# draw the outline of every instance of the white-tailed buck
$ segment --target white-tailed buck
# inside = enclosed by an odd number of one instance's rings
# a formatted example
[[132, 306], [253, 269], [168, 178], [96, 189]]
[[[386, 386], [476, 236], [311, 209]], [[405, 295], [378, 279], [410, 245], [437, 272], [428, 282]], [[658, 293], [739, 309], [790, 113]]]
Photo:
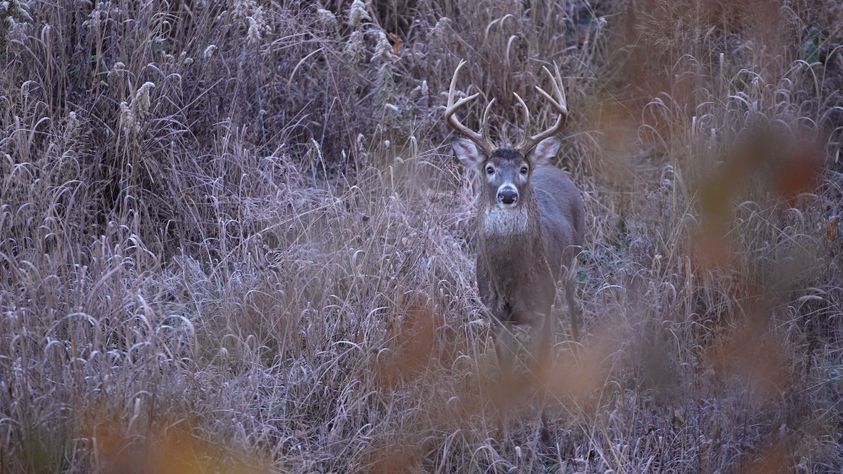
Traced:
[[524, 113], [524, 139], [516, 146], [496, 146], [490, 141], [487, 118], [494, 99], [488, 103], [482, 118], [480, 131], [471, 130], [460, 122], [454, 113], [468, 102], [478, 97], [479, 93], [455, 101], [455, 89], [458, 75], [465, 62], [461, 61], [454, 73], [450, 87], [445, 117], [450, 126], [465, 138], [455, 139], [452, 144], [455, 154], [464, 165], [478, 170], [483, 184], [478, 213], [479, 241], [476, 265], [476, 278], [481, 299], [500, 324], [496, 324], [496, 349], [500, 362], [504, 364], [514, 350], [511, 325], [525, 324], [531, 326], [531, 342], [540, 350], [552, 339], [551, 309], [555, 300], [557, 282], [563, 279], [574, 338], [578, 339], [579, 324], [578, 311], [574, 298], [573, 274], [575, 258], [583, 242], [585, 210], [580, 192], [565, 172], [550, 165], [560, 146], [560, 140], [554, 136], [562, 129], [567, 113], [567, 107], [563, 84], [558, 69], [555, 75], [544, 69], [552, 82], [553, 96], [537, 86], [537, 91], [547, 99], [556, 116], [555, 123], [545, 131], [530, 136], [530, 111], [520, 96], [514, 94]]

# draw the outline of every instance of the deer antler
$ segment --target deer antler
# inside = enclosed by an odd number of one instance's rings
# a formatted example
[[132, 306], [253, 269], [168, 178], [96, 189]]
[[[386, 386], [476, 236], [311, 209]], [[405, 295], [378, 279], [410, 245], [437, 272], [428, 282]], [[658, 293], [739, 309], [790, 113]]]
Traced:
[[465, 65], [465, 61], [461, 60], [454, 72], [449, 89], [447, 105], [445, 113], [445, 117], [449, 125], [456, 131], [472, 141], [489, 157], [493, 151], [494, 146], [489, 138], [488, 120], [488, 115], [495, 101], [493, 98], [486, 106], [482, 119], [480, 132], [472, 130], [462, 124], [455, 115], [456, 111], [467, 103], [479, 96], [479, 92], [460, 99], [455, 104], [454, 99], [457, 79], [460, 69]]
[[519, 105], [523, 108], [525, 115], [525, 136], [517, 148], [526, 157], [534, 147], [543, 140], [559, 132], [564, 125], [564, 121], [568, 114], [566, 97], [564, 87], [558, 67], [554, 65], [555, 75], [550, 72], [546, 67], [543, 67], [544, 72], [550, 77], [555, 97], [553, 97], [540, 87], [536, 86], [536, 90], [547, 99], [552, 107], [556, 111], [558, 115], [553, 126], [544, 131], [532, 136], [528, 135], [531, 121], [531, 117], [529, 109], [526, 104], [518, 94], [514, 93]]

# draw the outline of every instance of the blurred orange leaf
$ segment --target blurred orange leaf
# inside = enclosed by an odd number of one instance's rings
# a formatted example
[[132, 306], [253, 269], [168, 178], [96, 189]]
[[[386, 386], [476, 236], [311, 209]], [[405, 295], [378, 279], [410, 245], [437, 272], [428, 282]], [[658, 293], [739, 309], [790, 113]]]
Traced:
[[402, 311], [404, 315], [393, 329], [390, 350], [379, 357], [376, 363], [376, 372], [379, 383], [382, 387], [392, 387], [400, 381], [406, 381], [414, 378], [425, 369], [435, 354], [436, 346], [436, 330], [444, 324], [443, 317], [432, 310], [427, 302], [413, 301]]
[[836, 217], [831, 219], [827, 225], [826, 232], [826, 237], [828, 241], [835, 241], [838, 237], [838, 220]]
[[812, 147], [807, 147], [792, 157], [781, 164], [774, 176], [774, 182], [775, 190], [784, 198], [791, 200], [802, 193], [814, 191], [819, 184], [822, 170], [822, 162], [821, 155]]
[[392, 49], [392, 55], [398, 56], [403, 45], [403, 42], [399, 36], [394, 33], [388, 33], [388, 38], [393, 42]]

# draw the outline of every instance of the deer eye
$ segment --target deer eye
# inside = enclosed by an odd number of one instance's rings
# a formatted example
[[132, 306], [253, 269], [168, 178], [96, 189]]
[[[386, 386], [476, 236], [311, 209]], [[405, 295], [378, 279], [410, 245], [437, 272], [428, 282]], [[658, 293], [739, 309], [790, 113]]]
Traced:
[[527, 175], [529, 171], [528, 167], [526, 166], [522, 166], [520, 169], [520, 173], [523, 175]]
[[490, 166], [487, 166], [486, 168], [486, 172], [489, 176], [490, 175], [494, 174], [495, 170], [494, 167]]

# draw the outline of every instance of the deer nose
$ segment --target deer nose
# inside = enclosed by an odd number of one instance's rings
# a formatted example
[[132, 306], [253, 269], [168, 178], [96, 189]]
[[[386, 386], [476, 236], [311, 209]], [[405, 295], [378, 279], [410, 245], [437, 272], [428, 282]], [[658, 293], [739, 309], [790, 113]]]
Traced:
[[518, 193], [516, 189], [512, 188], [505, 188], [498, 191], [497, 196], [498, 201], [502, 203], [507, 205], [512, 204], [516, 202], [518, 198]]

